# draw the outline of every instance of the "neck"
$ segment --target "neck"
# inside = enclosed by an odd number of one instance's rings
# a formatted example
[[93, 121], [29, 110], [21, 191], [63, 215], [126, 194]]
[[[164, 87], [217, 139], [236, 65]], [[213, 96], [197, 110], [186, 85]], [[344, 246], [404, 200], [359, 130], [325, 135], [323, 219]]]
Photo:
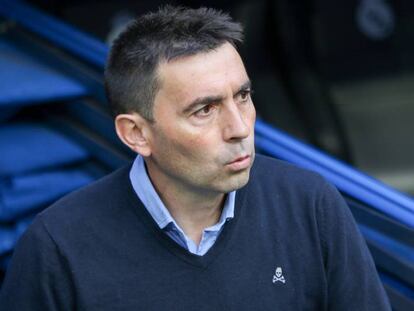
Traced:
[[216, 192], [200, 191], [182, 184], [158, 177], [154, 179], [151, 173], [150, 164], [147, 171], [155, 189], [166, 207], [178, 225], [182, 228], [186, 235], [194, 241], [198, 245], [201, 241], [203, 230], [217, 223], [221, 215], [226, 195], [223, 193]]
[[174, 194], [170, 191], [168, 192], [159, 193], [161, 198], [174, 219], [183, 230], [187, 236], [193, 240], [197, 245], [200, 243], [204, 229], [217, 223], [221, 215], [225, 198], [225, 194], [221, 194], [218, 196], [213, 198], [207, 199], [204, 197], [195, 197], [197, 196], [187, 197], [182, 196], [182, 193]]

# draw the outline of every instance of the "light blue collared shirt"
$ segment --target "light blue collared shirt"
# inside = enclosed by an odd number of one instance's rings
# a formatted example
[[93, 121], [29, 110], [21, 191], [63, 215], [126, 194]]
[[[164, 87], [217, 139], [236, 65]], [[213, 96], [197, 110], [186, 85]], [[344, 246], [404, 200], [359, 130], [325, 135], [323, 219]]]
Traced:
[[144, 160], [142, 156], [138, 155], [133, 164], [129, 175], [134, 190], [143, 204], [160, 228], [163, 231], [178, 244], [192, 253], [201, 256], [205, 254], [213, 245], [221, 232], [226, 221], [234, 217], [234, 211], [236, 190], [229, 193], [226, 198], [221, 216], [218, 222], [214, 225], [204, 229], [201, 240], [198, 246], [189, 238], [175, 221], [162, 201], [153, 186], [148, 176], [145, 166]]

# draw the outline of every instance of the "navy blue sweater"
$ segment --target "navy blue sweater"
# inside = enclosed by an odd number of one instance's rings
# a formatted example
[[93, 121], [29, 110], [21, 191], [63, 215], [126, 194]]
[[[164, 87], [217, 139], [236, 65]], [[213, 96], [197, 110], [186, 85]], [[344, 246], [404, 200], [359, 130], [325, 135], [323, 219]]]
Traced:
[[204, 256], [193, 255], [178, 245], [161, 231], [136, 196], [128, 179], [129, 168], [124, 168], [87, 187], [64, 198], [39, 215], [17, 246], [0, 295], [0, 310], [178, 310], [390, 310], [386, 295], [378, 279], [372, 259], [348, 209], [337, 191], [317, 175], [271, 159], [257, 156], [249, 183], [237, 192], [235, 218], [227, 223], [215, 244]]

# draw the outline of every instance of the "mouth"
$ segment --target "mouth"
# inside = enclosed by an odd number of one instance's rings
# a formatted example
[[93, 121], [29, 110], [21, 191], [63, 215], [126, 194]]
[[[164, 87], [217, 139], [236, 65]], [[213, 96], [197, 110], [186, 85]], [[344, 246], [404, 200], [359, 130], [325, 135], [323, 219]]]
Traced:
[[230, 168], [233, 171], [238, 171], [243, 170], [249, 167], [251, 162], [251, 157], [250, 155], [246, 155], [237, 158], [227, 163], [226, 166]]

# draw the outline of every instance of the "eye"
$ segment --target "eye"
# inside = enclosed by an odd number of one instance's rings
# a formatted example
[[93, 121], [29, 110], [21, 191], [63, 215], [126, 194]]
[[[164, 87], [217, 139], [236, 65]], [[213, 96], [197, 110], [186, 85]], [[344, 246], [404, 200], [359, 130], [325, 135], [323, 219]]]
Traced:
[[248, 101], [250, 97], [251, 91], [249, 90], [244, 90], [239, 93], [240, 102], [241, 101], [243, 103]]
[[198, 110], [193, 114], [197, 117], [201, 117], [200, 118], [206, 117], [210, 115], [211, 115], [215, 108], [216, 107], [212, 104], [209, 104], [204, 106], [200, 109]]

